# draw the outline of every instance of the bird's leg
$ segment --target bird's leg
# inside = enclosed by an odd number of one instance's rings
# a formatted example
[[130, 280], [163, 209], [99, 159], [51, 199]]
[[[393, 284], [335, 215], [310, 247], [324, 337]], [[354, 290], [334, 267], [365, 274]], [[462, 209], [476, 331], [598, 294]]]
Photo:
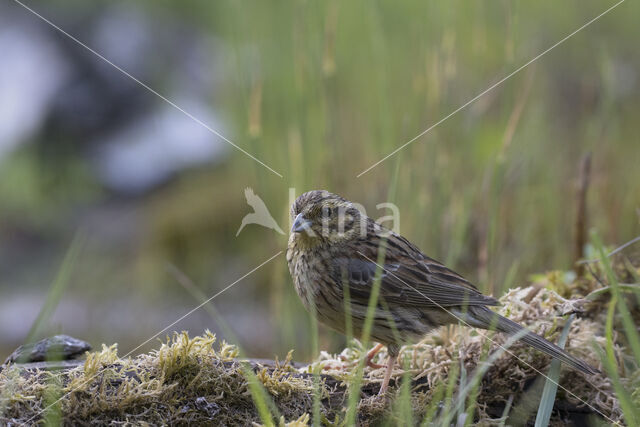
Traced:
[[366, 366], [367, 366], [373, 369], [379, 369], [383, 367], [385, 366], [383, 365], [377, 364], [373, 362], [372, 361], [372, 360], [378, 352], [382, 349], [384, 345], [380, 343], [373, 348], [373, 349], [368, 352], [365, 360], [366, 362]]
[[379, 391], [378, 396], [384, 396], [388, 387], [390, 379], [395, 362], [397, 359], [397, 354], [391, 355], [390, 353], [387, 363], [386, 370], [381, 387]]

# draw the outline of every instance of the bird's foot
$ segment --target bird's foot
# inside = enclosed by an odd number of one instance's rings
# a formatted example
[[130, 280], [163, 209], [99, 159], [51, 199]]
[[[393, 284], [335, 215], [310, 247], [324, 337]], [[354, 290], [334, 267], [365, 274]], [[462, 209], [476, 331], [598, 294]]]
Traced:
[[373, 369], [378, 369], [386, 367], [383, 365], [372, 362], [372, 360], [368, 357], [367, 356], [366, 362], [366, 366], [367, 366]]
[[[386, 365], [381, 365], [374, 362], [373, 363], [373, 359], [379, 351], [383, 348], [383, 344], [377, 344], [373, 349], [368, 352], [365, 358], [365, 366], [366, 366], [372, 369], [377, 369], [384, 368]], [[342, 361], [347, 363], [340, 369], [344, 369], [352, 367], [357, 366], [359, 362], [358, 360], [354, 361], [349, 361], [346, 356], [339, 356]], [[330, 369], [332, 368], [326, 367], [324, 369]]]
[[379, 369], [384, 367], [384, 365], [377, 364], [372, 361], [376, 354], [383, 348], [383, 344], [378, 343], [373, 349], [368, 352], [365, 360], [366, 366], [367, 366], [373, 369]]

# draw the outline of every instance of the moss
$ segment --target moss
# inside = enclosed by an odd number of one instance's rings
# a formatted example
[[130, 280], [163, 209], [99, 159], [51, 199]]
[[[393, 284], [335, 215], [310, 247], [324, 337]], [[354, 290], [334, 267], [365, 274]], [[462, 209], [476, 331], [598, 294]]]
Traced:
[[[290, 422], [286, 422], [284, 416], [280, 417], [278, 424], [278, 427], [305, 427], [309, 425], [310, 418], [309, 414], [303, 414], [297, 419]], [[263, 424], [254, 423], [254, 426], [258, 427], [263, 426]]]
[[[304, 426], [309, 425], [313, 402], [312, 372], [323, 372], [320, 391], [322, 422], [327, 425], [343, 425], [346, 386], [355, 374], [355, 365], [367, 350], [355, 340], [339, 354], [322, 353], [316, 362], [296, 370], [291, 363], [292, 353], [283, 361], [270, 366], [239, 361], [237, 347], [224, 342], [218, 343], [214, 334], [207, 332], [203, 336], [190, 337], [184, 332], [166, 339], [157, 350], [134, 357], [119, 357], [117, 345], [103, 346], [100, 351], [88, 353], [85, 362], [76, 368], [57, 371], [45, 371], [12, 364], [0, 372], [0, 423], [33, 423], [43, 420], [62, 420], [65, 424], [114, 423], [186, 424], [191, 423], [226, 425], [260, 423], [260, 419], [249, 390], [246, 373], [247, 366], [270, 396], [275, 423], [284, 426]], [[580, 279], [554, 272], [536, 277], [532, 286], [511, 290], [501, 298], [500, 312], [551, 340], [556, 340], [564, 324], [561, 316], [572, 311], [583, 312], [572, 324], [566, 348], [570, 352], [602, 370], [594, 345], [602, 348], [605, 344], [602, 331], [607, 307], [598, 300], [566, 299], [562, 295], [580, 297], [602, 287], [594, 277]], [[416, 344], [404, 346], [400, 353], [400, 361], [391, 377], [397, 382], [407, 372], [411, 379], [411, 403], [414, 419], [420, 420], [429, 408], [435, 408], [436, 415], [449, 405], [459, 389], [458, 373], [463, 371], [468, 378], [484, 359], [483, 354], [496, 351], [507, 340], [502, 335], [476, 331], [465, 327], [451, 326], [437, 331]], [[531, 398], [529, 393], [538, 375], [536, 371], [547, 372], [550, 358], [517, 342], [510, 350], [519, 357], [504, 353], [490, 368], [480, 383], [474, 420], [479, 426], [496, 423], [508, 401], [513, 401], [514, 407]], [[559, 390], [557, 398], [565, 409], [554, 413], [553, 422], [562, 423], [570, 411], [596, 413], [580, 401], [585, 401], [616, 422], [622, 422], [622, 414], [610, 380], [604, 375], [585, 376], [565, 368], [560, 379], [560, 385], [570, 391]], [[374, 398], [385, 370], [366, 368], [358, 414], [359, 424], [372, 425], [385, 421], [393, 423], [393, 402], [400, 392], [393, 386], [390, 401]], [[623, 334], [616, 334], [614, 352], [624, 369], [623, 380], [635, 404], [640, 406], [640, 371], [626, 349]], [[449, 383], [450, 374], [454, 392], [443, 395], [441, 386]], [[387, 355], [382, 350], [373, 361], [382, 364]]]
[[[223, 342], [217, 346], [215, 336], [209, 332], [202, 336], [191, 338], [184, 332], [175, 335], [160, 346], [158, 350], [132, 358], [118, 358], [116, 346], [103, 346], [101, 351], [88, 353], [84, 365], [62, 372], [28, 371], [17, 365], [10, 366], [0, 374], [0, 422], [33, 422], [43, 419], [47, 401], [51, 403], [51, 377], [59, 381], [60, 410], [68, 424], [121, 422], [162, 424], [205, 423], [234, 425], [260, 421], [251, 399], [236, 347]], [[301, 415], [311, 411], [311, 380], [301, 376], [292, 376], [289, 358], [271, 370], [256, 365], [257, 376], [271, 395], [285, 417], [303, 422]]]

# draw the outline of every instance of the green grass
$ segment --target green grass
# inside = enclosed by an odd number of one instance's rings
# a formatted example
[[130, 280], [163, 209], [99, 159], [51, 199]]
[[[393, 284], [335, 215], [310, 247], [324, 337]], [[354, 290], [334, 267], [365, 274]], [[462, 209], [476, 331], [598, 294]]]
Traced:
[[[246, 208], [240, 194], [245, 185], [254, 187], [282, 225], [287, 219], [288, 186], [299, 192], [322, 187], [364, 204], [374, 217], [376, 203], [392, 200], [401, 208], [401, 232], [431, 256], [442, 260], [496, 297], [534, 272], [571, 268], [574, 184], [581, 155], [593, 152], [594, 172], [588, 203], [590, 224], [599, 230], [605, 242], [620, 242], [640, 234], [637, 212], [640, 193], [629, 189], [629, 183], [640, 182], [637, 85], [625, 85], [625, 77], [640, 65], [636, 47], [639, 4], [629, 1], [450, 119], [358, 179], [356, 175], [609, 6], [597, 1], [542, 2], [533, 4], [502, 2], [363, 2], [241, 2], [227, 1], [170, 5], [147, 1], [145, 12], [179, 16], [221, 41], [220, 66], [224, 82], [211, 100], [229, 126], [223, 133], [284, 175], [281, 179], [234, 150], [225, 166], [186, 173], [142, 204], [149, 224], [161, 223], [172, 215], [187, 219], [155, 232], [162, 234], [139, 243], [145, 255], [132, 256], [98, 278], [85, 272], [82, 292], [117, 283], [132, 284], [167, 299], [167, 288], [157, 274], [174, 255], [198, 283], [210, 283], [227, 259], [263, 259], [265, 251], [285, 246], [284, 237], [246, 234], [235, 240], [220, 231], [235, 228]], [[74, 203], [101, 197], [93, 182], [83, 187], [84, 169], [60, 184], [35, 148], [22, 149], [0, 169], [1, 221], [49, 230]], [[295, 348], [297, 360], [313, 360], [325, 342], [337, 350], [346, 342], [320, 326], [300, 307], [284, 262], [268, 268], [246, 295], [269, 306], [277, 325], [270, 356]], [[640, 421], [625, 381], [629, 375], [613, 356], [613, 326], [620, 324], [636, 363], [640, 363], [640, 342], [625, 300], [639, 283], [618, 283], [599, 241], [595, 241], [611, 305], [603, 363], [615, 386], [627, 419]], [[465, 402], [456, 401], [458, 382], [470, 376], [456, 364], [448, 382], [435, 390], [444, 407], [431, 402], [424, 421], [473, 409], [474, 390], [469, 388]], [[73, 243], [27, 340], [41, 336], [69, 281], [79, 246]], [[349, 421], [354, 421], [361, 370], [357, 371], [347, 412]], [[189, 191], [194, 200], [215, 200], [215, 205], [184, 202], [174, 194]], [[406, 416], [406, 383], [403, 379], [398, 404], [400, 418]], [[258, 388], [251, 392], [264, 412], [271, 409]], [[235, 203], [239, 205], [217, 216], [212, 210]], [[214, 310], [209, 310], [218, 325], [224, 324]], [[172, 209], [156, 209], [161, 199]], [[522, 103], [520, 119], [510, 121]], [[314, 421], [319, 410], [315, 394]], [[99, 251], [93, 256], [109, 258]], [[200, 301], [204, 295], [191, 292]]]
[[[365, 319], [360, 340], [364, 348], [367, 349], [370, 341], [370, 336], [380, 291], [382, 272], [382, 265], [384, 264], [386, 249], [386, 240], [383, 239], [378, 250], [377, 266], [368, 303]], [[365, 362], [366, 354], [363, 355], [358, 362], [353, 379], [349, 387], [349, 393], [347, 407], [346, 424], [351, 425], [355, 424], [356, 416], [356, 411], [360, 398], [360, 393]]]
[[[365, 205], [373, 216], [379, 215], [375, 204], [392, 199], [401, 210], [401, 232], [431, 256], [444, 261], [496, 297], [534, 272], [571, 267], [573, 190], [581, 155], [591, 150], [599, 179], [592, 180], [589, 219], [612, 242], [640, 233], [633, 211], [640, 203], [640, 196], [623, 190], [624, 182], [640, 182], [640, 175], [632, 159], [640, 158], [640, 151], [631, 123], [639, 104], [628, 100], [620, 110], [610, 75], [617, 53], [626, 50], [619, 44], [636, 31], [627, 15], [639, 7], [628, 2], [486, 96], [358, 179], [356, 175], [604, 9], [598, 2], [552, 5], [560, 13], [547, 16], [544, 4], [521, 6], [485, 2], [470, 8], [463, 2], [446, 3], [406, 2], [402, 4], [326, 1], [311, 4], [292, 2], [273, 7], [258, 2], [246, 4], [219, 2], [207, 16], [215, 34], [228, 43], [226, 68], [232, 77], [219, 98], [232, 119], [232, 134], [286, 177], [281, 180], [248, 159], [235, 155], [231, 181], [251, 184], [270, 206], [280, 206], [285, 219], [287, 188], [295, 186], [297, 193], [314, 188], [329, 189]], [[601, 90], [601, 104], [591, 109], [580, 108], [587, 94], [578, 86], [569, 98], [560, 90], [566, 74], [578, 76]], [[256, 112], [248, 107], [260, 87], [260, 132], [249, 135]], [[277, 286], [281, 301], [295, 302], [291, 286]], [[533, 22], [544, 22], [546, 37], [540, 38], [540, 27]], [[283, 280], [288, 280], [285, 265], [278, 266]], [[283, 304], [275, 301], [273, 311], [280, 315]], [[320, 329], [321, 342], [331, 333]], [[625, 214], [617, 218], [607, 206]], [[606, 144], [599, 135], [610, 130]], [[299, 311], [289, 310], [291, 316], [301, 316]], [[295, 322], [290, 319], [282, 319], [285, 326]], [[517, 121], [512, 118], [522, 104]], [[327, 72], [327, 62], [336, 66]]]
[[[461, 361], [453, 360], [449, 370], [447, 382], [436, 385], [431, 398], [424, 410], [422, 425], [447, 425], [454, 423], [473, 424], [476, 407], [476, 399], [481, 392], [480, 383], [490, 367], [521, 336], [517, 335], [509, 338], [501, 348], [489, 354], [486, 340], [475, 371], [468, 372]], [[607, 274], [598, 280], [607, 280], [601, 284], [610, 294], [605, 328], [606, 344], [602, 357], [604, 366], [611, 380], [627, 423], [632, 426], [640, 419], [634, 401], [633, 391], [623, 365], [617, 365], [622, 361], [614, 352], [613, 326], [615, 317], [619, 315], [619, 321], [624, 325], [624, 315], [619, 300], [622, 296], [618, 281], [606, 252], [596, 235], [593, 233], [593, 246], [600, 255], [597, 270]], [[398, 390], [392, 394], [389, 413], [384, 418], [385, 425], [413, 425], [416, 421], [416, 410], [408, 365], [409, 353], [399, 359], [406, 372], [393, 388]], [[348, 381], [349, 392], [344, 420], [336, 420], [341, 425], [353, 425], [360, 407], [360, 392], [363, 381], [363, 363], [366, 352], [376, 298], [375, 291], [369, 306], [362, 340], [363, 344], [360, 358]], [[283, 420], [277, 406], [256, 373], [247, 365], [243, 365], [243, 373], [252, 399], [263, 424], [271, 426]], [[59, 377], [52, 376], [43, 395], [48, 408], [43, 418], [48, 425], [59, 425], [65, 419], [58, 398], [63, 395]], [[548, 424], [555, 401], [555, 386], [548, 381], [539, 403], [536, 425], [544, 426]], [[320, 397], [323, 391], [318, 381], [318, 375], [314, 375], [313, 385], [308, 391], [313, 395], [312, 418], [315, 425], [328, 421], [321, 413]], [[207, 300], [207, 296], [184, 274], [172, 266], [171, 271], [182, 286], [200, 303]], [[212, 317], [232, 340], [237, 340], [235, 333], [218, 313], [213, 303], [204, 305]], [[560, 347], [565, 343], [573, 314], [564, 325], [559, 342]], [[557, 360], [551, 366], [549, 377], [556, 382], [560, 380]], [[637, 338], [637, 333], [630, 328], [625, 335], [628, 343]], [[508, 402], [501, 419], [503, 424], [512, 406]], [[64, 268], [70, 268], [68, 256], [63, 263]], [[240, 347], [238, 357], [247, 357]], [[384, 262], [381, 256], [377, 262]], [[632, 349], [629, 356], [634, 357]], [[636, 367], [640, 361], [635, 359]], [[607, 294], [600, 292], [601, 297]]]
[[[546, 427], [549, 423], [554, 406], [557, 389], [560, 378], [560, 373], [561, 363], [557, 360], [553, 360], [550, 367], [544, 387], [542, 395], [540, 399], [540, 403], [536, 417], [535, 427]], [[570, 329], [570, 326], [575, 316], [574, 314], [571, 314], [564, 325], [561, 336], [557, 344], [560, 348], [564, 348], [565, 343]]]
[[592, 232], [592, 242], [599, 256], [600, 263], [606, 275], [609, 286], [612, 290], [605, 330], [607, 342], [605, 353], [602, 358], [605, 368], [613, 383], [628, 425], [637, 425], [640, 420], [640, 412], [637, 405], [633, 403], [630, 391], [622, 384], [620, 372], [626, 372], [625, 366], [619, 366], [619, 362], [614, 354], [613, 345], [613, 325], [616, 308], [621, 318], [628, 344], [631, 348], [637, 366], [640, 366], [640, 338], [629, 313], [625, 300], [620, 293], [618, 280], [612, 269], [610, 261], [597, 233]]
[[[78, 231], [70, 245], [61, 263], [57, 273], [49, 288], [43, 304], [36, 318], [31, 325], [28, 333], [23, 342], [25, 346], [47, 337], [52, 332], [49, 323], [52, 315], [53, 315], [71, 282], [72, 276], [77, 267], [78, 259], [85, 243], [85, 235], [82, 231]], [[63, 393], [62, 389], [63, 385], [57, 376], [45, 374], [46, 382], [43, 395], [45, 411], [44, 416], [44, 424], [48, 426], [55, 426], [62, 425], [63, 415], [61, 405], [59, 400]], [[2, 416], [4, 408], [0, 408], [0, 416]]]
[[611, 288], [613, 299], [617, 301], [617, 307], [621, 317], [625, 333], [630, 347], [636, 360], [640, 361], [640, 337], [630, 313], [625, 299], [621, 295], [618, 280], [612, 269], [611, 263], [597, 234], [593, 232], [592, 237], [595, 246], [597, 250], [609, 284]]
[[[229, 259], [259, 259], [267, 249], [285, 246], [285, 238], [250, 228], [236, 240], [232, 235], [247, 207], [241, 195], [245, 186], [252, 186], [283, 225], [287, 219], [288, 187], [295, 187], [297, 192], [322, 187], [364, 204], [374, 216], [376, 204], [388, 200], [391, 186], [401, 214], [401, 232], [429, 254], [464, 274], [482, 289], [499, 297], [509, 285], [519, 285], [531, 272], [570, 268], [574, 218], [573, 193], [581, 156], [593, 152], [593, 174], [588, 205], [590, 224], [598, 228], [606, 242], [623, 241], [640, 233], [636, 210], [640, 203], [639, 192], [628, 191], [626, 183], [640, 182], [637, 118], [640, 107], [637, 86], [626, 85], [625, 77], [640, 64], [636, 49], [638, 4], [628, 1], [360, 178], [355, 176], [611, 5], [593, 0], [528, 4], [480, 2], [471, 7], [465, 2], [392, 2], [286, 1], [275, 6], [258, 1], [243, 2], [225, 1], [174, 5], [147, 1], [140, 5], [145, 15], [178, 18], [220, 42], [210, 51], [217, 68], [200, 70], [223, 81], [210, 99], [225, 124], [223, 134], [283, 174], [281, 179], [234, 149], [224, 165], [187, 172], [148, 199], [138, 201], [151, 235], [143, 237], [134, 255], [108, 265], [110, 254], [96, 250], [87, 264], [107, 265], [99, 276], [89, 267], [81, 279], [89, 283], [80, 291], [89, 295], [102, 289], [132, 286], [145, 297], [163, 299], [172, 279], [163, 274], [166, 261], [177, 264], [201, 283], [211, 283]], [[17, 224], [26, 229], [59, 231], [64, 214], [83, 202], [106, 198], [87, 177], [86, 167], [80, 164], [64, 173], [32, 146], [19, 150], [0, 167], [0, 223]], [[279, 353], [301, 343], [299, 357], [313, 358], [308, 328], [283, 262], [260, 275], [249, 297], [266, 301], [281, 328], [272, 339]], [[150, 85], [160, 90], [174, 67], [166, 67]], [[318, 342], [345, 343], [321, 328]]]
[[[438, 384], [422, 420], [422, 425], [446, 425], [464, 420], [464, 426], [473, 424], [480, 382], [489, 368], [520, 336], [509, 337], [503, 347], [489, 355], [488, 350], [489, 341], [486, 341], [478, 366], [472, 373], [467, 372], [462, 364], [454, 361], [446, 384]], [[607, 345], [602, 356], [604, 365], [612, 381], [626, 420], [633, 426], [639, 414], [633, 405], [631, 395], [620, 376], [613, 350], [612, 328], [614, 315], [617, 307], [624, 324], [624, 305], [617, 304], [621, 289], [608, 257], [596, 234], [592, 234], [594, 248], [600, 255], [599, 262], [600, 270], [606, 273], [607, 285], [595, 292], [592, 298], [601, 297], [608, 292], [611, 296], [605, 330]], [[360, 401], [360, 392], [363, 380], [363, 368], [372, 324], [373, 308], [376, 304], [380, 284], [378, 272], [367, 312], [362, 339], [362, 351], [358, 363], [349, 378], [349, 393], [345, 409], [344, 425], [351, 425], [355, 423]], [[414, 406], [411, 385], [411, 375], [406, 372], [397, 386], [399, 390], [392, 399], [390, 413], [385, 423], [409, 425], [414, 424]], [[560, 365], [558, 361], [553, 361], [541, 395], [536, 418], [536, 426], [548, 426], [555, 402], [557, 384], [560, 380]], [[253, 372], [247, 369], [245, 373], [254, 402], [265, 425], [271, 425], [280, 417], [275, 406]], [[322, 421], [320, 398], [322, 392], [318, 382], [320, 365], [314, 370], [313, 393], [313, 421], [316, 426]], [[207, 297], [183, 276], [177, 275], [185, 288], [201, 303]], [[233, 337], [233, 333], [211, 304], [207, 304], [207, 309], [224, 330], [226, 335]], [[311, 317], [313, 352], [318, 353], [317, 323], [311, 313]], [[565, 323], [558, 345], [564, 346], [573, 317], [572, 314]], [[632, 328], [625, 331], [631, 344], [636, 337]], [[506, 422], [511, 406], [507, 403], [501, 422]], [[636, 291], [632, 283], [623, 288], [627, 293]], [[377, 263], [384, 263], [384, 247]], [[408, 368], [406, 354], [399, 362], [405, 361], [404, 368]], [[348, 327], [349, 340], [351, 340], [351, 327]], [[347, 292], [345, 302], [347, 308], [349, 296]]]
[[[477, 389], [479, 383], [494, 361], [500, 357], [519, 339], [527, 333], [525, 329], [512, 336], [496, 351], [491, 354], [484, 363], [482, 363], [474, 370], [473, 374], [469, 380], [461, 381], [461, 386], [459, 391], [453, 400], [450, 411], [444, 411], [441, 417], [442, 420], [441, 425], [448, 425], [452, 422], [455, 415], [464, 413], [465, 403], [472, 392]], [[467, 414], [467, 417], [472, 416], [471, 414]]]
[[64, 258], [54, 279], [49, 287], [45, 300], [24, 341], [25, 344], [30, 344], [40, 339], [44, 338], [43, 333], [49, 328], [48, 324], [51, 317], [55, 311], [71, 281], [72, 274], [77, 266], [77, 261], [85, 240], [84, 234], [79, 230], [74, 238]]

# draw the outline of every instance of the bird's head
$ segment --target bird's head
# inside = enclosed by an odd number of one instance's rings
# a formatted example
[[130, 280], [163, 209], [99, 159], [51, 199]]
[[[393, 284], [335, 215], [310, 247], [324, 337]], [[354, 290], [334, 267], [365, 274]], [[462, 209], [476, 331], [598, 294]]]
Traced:
[[305, 193], [298, 197], [291, 207], [291, 216], [293, 223], [291, 230], [291, 238], [303, 243], [307, 246], [316, 246], [320, 244], [332, 244], [347, 241], [361, 234], [366, 234], [367, 217], [362, 213], [355, 204], [337, 195], [324, 190], [313, 190]]

